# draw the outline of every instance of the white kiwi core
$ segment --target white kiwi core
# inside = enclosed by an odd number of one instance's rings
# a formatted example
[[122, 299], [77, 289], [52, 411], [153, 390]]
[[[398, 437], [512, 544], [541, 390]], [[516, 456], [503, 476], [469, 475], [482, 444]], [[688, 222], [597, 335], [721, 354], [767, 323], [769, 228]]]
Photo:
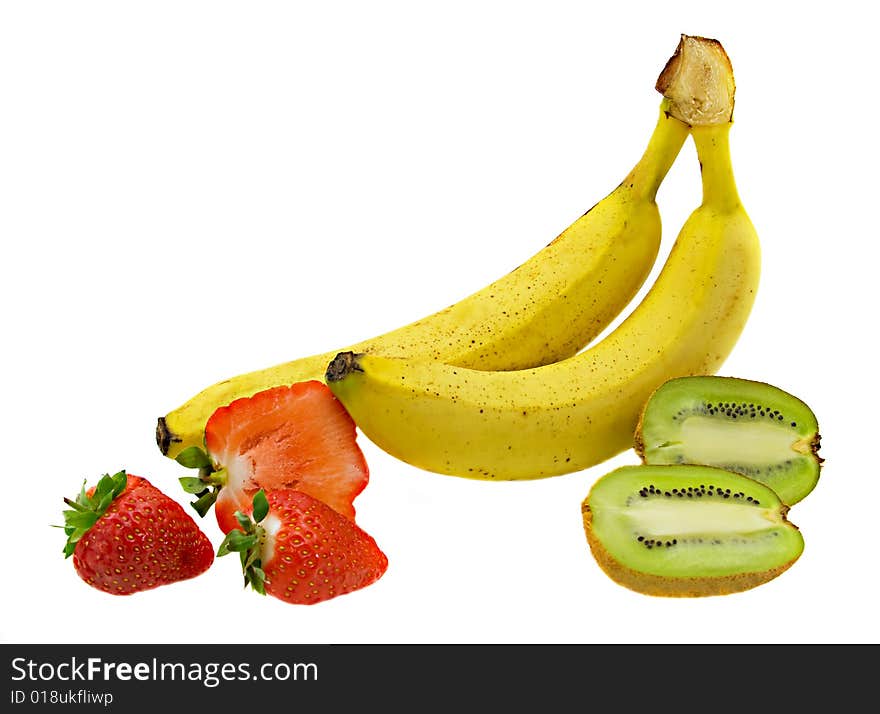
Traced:
[[749, 504], [713, 501], [689, 501], [684, 509], [679, 499], [637, 499], [623, 511], [641, 535], [661, 537], [673, 533], [679, 536], [697, 535], [707, 533], [719, 534], [730, 533], [742, 534], [764, 530], [780, 521], [779, 515], [773, 510]]
[[725, 421], [699, 416], [694, 416], [686, 419], [681, 425], [680, 440], [686, 444], [687, 459], [700, 463], [736, 463], [748, 466], [760, 466], [787, 460], [797, 455], [794, 447], [799, 439], [788, 427], [764, 421], [752, 423], [739, 421]]

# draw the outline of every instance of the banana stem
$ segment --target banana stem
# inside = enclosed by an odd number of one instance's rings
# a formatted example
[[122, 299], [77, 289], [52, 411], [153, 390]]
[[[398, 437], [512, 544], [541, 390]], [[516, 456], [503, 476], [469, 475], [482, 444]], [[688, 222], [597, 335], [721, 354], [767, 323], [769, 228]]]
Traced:
[[668, 101], [664, 99], [661, 105], [659, 117], [647, 147], [641, 158], [623, 182], [627, 185], [640, 197], [651, 202], [655, 201], [659, 188], [679, 153], [689, 133], [689, 126], [671, 115], [668, 110]]
[[721, 210], [728, 211], [741, 205], [732, 167], [729, 140], [730, 129], [733, 123], [729, 122], [724, 124], [692, 127], [691, 131], [695, 144], [698, 158], [700, 162], [704, 205], [712, 205]]

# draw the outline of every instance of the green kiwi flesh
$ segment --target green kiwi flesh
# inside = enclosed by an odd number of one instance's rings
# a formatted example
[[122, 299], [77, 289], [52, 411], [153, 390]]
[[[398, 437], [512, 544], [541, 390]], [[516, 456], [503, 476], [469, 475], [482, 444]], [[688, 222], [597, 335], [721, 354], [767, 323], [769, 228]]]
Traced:
[[582, 505], [583, 525], [591, 552], [603, 571], [614, 581], [634, 591], [656, 596], [689, 597], [721, 595], [748, 590], [775, 578], [790, 567], [802, 554], [804, 543], [800, 530], [786, 519], [789, 509], [769, 487], [748, 477], [713, 467], [694, 465], [637, 465], [620, 467], [596, 481]]
[[817, 420], [812, 410], [800, 399], [774, 386], [761, 382], [730, 377], [710, 376], [692, 376], [669, 380], [654, 392], [644, 407], [635, 435], [635, 449], [645, 464], [694, 464], [714, 466], [749, 476], [772, 487], [786, 504], [792, 505], [801, 500], [815, 488], [819, 478], [822, 461], [818, 454], [820, 442]]

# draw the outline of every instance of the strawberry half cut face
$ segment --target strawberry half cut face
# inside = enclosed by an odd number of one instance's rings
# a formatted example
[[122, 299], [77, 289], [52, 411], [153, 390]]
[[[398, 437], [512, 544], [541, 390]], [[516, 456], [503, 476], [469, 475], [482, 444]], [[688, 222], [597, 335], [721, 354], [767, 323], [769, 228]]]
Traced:
[[234, 512], [250, 513], [254, 494], [259, 490], [293, 489], [310, 495], [349, 519], [355, 520], [354, 498], [368, 485], [369, 473], [364, 456], [356, 441], [356, 426], [346, 410], [325, 384], [316, 379], [287, 386], [274, 387], [234, 401], [227, 406], [217, 409], [207, 422], [205, 432], [207, 453], [214, 465], [216, 481], [221, 484], [216, 497], [215, 512], [219, 526], [225, 532], [239, 527]]

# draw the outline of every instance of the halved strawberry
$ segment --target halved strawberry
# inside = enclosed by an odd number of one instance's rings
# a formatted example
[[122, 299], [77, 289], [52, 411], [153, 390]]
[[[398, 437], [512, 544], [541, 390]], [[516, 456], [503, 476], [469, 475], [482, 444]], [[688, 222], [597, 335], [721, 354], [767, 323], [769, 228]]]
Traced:
[[252, 517], [240, 512], [236, 514], [238, 528], [231, 529], [218, 550], [218, 556], [239, 552], [246, 584], [261, 594], [268, 594], [290, 603], [312, 605], [366, 587], [380, 578], [387, 570], [388, 560], [373, 538], [353, 522], [306, 493], [290, 489], [278, 489], [265, 492], [261, 489], [254, 495], [251, 508]]
[[200, 496], [193, 506], [202, 516], [216, 499], [215, 514], [220, 528], [225, 532], [238, 527], [235, 511], [250, 512], [253, 495], [260, 489], [294, 489], [311, 495], [352, 521], [355, 515], [354, 499], [367, 485], [369, 478], [367, 463], [357, 442], [355, 424], [345, 409], [324, 383], [313, 380], [287, 386], [274, 387], [240, 399], [216, 410], [206, 423], [205, 440], [207, 455], [194, 447], [181, 453], [176, 460], [184, 465], [200, 469], [200, 478], [180, 479], [185, 489]]

